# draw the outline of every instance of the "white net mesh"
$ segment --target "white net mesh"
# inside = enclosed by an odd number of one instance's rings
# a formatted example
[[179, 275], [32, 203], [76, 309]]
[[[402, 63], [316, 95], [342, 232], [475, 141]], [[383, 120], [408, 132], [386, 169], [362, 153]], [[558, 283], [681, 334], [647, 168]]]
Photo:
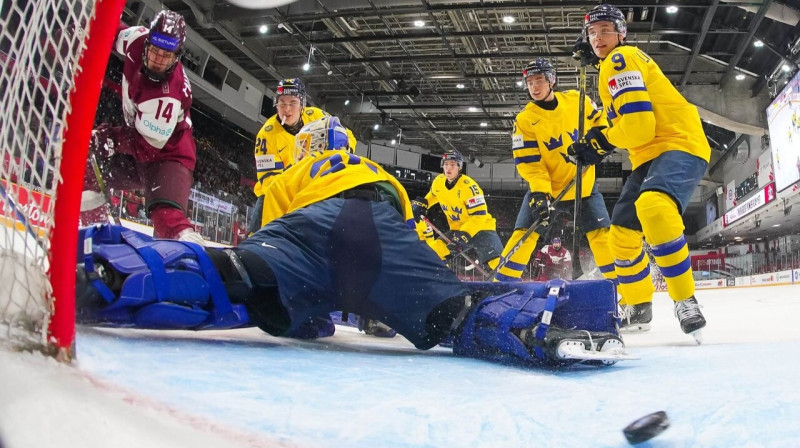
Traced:
[[0, 169], [0, 201], [2, 208], [0, 221], [0, 341], [27, 345], [45, 345], [48, 320], [54, 306], [47, 274], [49, 242], [54, 223], [55, 189], [62, 180], [60, 169], [62, 138], [70, 108], [68, 100], [94, 7], [94, 0], [2, 0], [0, 6], [0, 142], [3, 163]]

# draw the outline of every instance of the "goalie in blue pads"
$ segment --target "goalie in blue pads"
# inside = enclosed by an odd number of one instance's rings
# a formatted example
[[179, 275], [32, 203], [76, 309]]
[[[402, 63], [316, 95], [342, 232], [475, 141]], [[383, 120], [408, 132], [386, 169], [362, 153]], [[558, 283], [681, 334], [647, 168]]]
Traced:
[[410, 202], [403, 187], [378, 165], [344, 149], [347, 135], [334, 116], [304, 126], [297, 136], [301, 148], [295, 165], [276, 178], [264, 196], [272, 199], [263, 205], [267, 224], [237, 248], [226, 250], [204, 249], [189, 243], [155, 240], [115, 227], [105, 226], [83, 231], [83, 251], [79, 261], [78, 321], [137, 327], [207, 329], [255, 325], [274, 336], [317, 337], [331, 334], [330, 312], [341, 311], [383, 322], [421, 349], [431, 348], [452, 334], [455, 354], [500, 362], [561, 364], [589, 360], [611, 363], [626, 357], [617, 331], [615, 287], [610, 281], [534, 283], [464, 283], [459, 280], [414, 232]]

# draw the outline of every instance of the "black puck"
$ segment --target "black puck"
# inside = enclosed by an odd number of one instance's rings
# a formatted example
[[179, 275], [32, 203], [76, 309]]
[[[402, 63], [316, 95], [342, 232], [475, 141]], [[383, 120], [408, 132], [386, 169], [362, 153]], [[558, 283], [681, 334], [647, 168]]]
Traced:
[[644, 442], [656, 436], [669, 427], [670, 421], [665, 411], [659, 411], [647, 415], [636, 420], [624, 428], [623, 432], [627, 440], [631, 444], [636, 444]]

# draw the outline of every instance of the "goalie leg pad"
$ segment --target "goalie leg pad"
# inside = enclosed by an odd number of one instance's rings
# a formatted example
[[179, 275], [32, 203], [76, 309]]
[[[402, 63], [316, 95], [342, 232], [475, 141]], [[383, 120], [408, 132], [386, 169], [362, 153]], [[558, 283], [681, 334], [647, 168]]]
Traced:
[[[83, 323], [89, 323], [142, 328], [187, 329], [217, 329], [238, 327], [248, 323], [248, 315], [243, 305], [230, 303], [226, 289], [215, 266], [202, 247], [196, 244], [153, 239], [145, 235], [117, 226], [101, 225], [80, 230], [82, 247], [79, 251], [79, 263], [83, 263], [83, 280], [79, 271], [80, 298], [90, 297], [96, 300], [79, 300], [79, 317]], [[93, 288], [97, 293], [87, 292]], [[102, 301], [95, 299], [102, 296]]]
[[[544, 341], [550, 326], [600, 332], [617, 336], [617, 323], [614, 314], [616, 310], [616, 292], [614, 284], [607, 280], [566, 282], [562, 280], [553, 280], [546, 283], [491, 283], [495, 286], [488, 291], [491, 295], [479, 303], [469, 314], [455, 336], [454, 352], [459, 355], [473, 357], [506, 363], [528, 363], [533, 362], [560, 363], [548, 354], [543, 343], [534, 344], [533, 340]], [[472, 284], [473, 289], [489, 289], [485, 284]]]

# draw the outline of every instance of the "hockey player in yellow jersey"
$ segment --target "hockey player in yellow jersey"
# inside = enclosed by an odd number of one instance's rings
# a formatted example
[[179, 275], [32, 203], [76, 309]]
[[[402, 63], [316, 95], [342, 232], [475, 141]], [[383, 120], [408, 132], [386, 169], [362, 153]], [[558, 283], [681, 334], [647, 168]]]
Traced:
[[[579, 92], [571, 90], [561, 92], [553, 90], [557, 82], [556, 70], [547, 59], [539, 58], [528, 64], [523, 72], [523, 78], [532, 100], [516, 117], [512, 143], [513, 156], [518, 173], [529, 185], [515, 224], [515, 229], [503, 250], [504, 258], [518, 245], [517, 249], [496, 274], [495, 279], [502, 281], [518, 280], [527, 266], [540, 236], [548, 227], [542, 224], [526, 239], [519, 243], [528, 228], [538, 219], [543, 223], [549, 223], [551, 216], [550, 200], [561, 193], [576, 176], [576, 165], [567, 155], [567, 147], [577, 139], [578, 128]], [[604, 201], [595, 184], [595, 167], [589, 167], [584, 173], [582, 181], [582, 212], [579, 227], [586, 235], [599, 269], [605, 278], [616, 279], [613, 259], [608, 244], [610, 220]], [[585, 103], [585, 127], [607, 125], [603, 112], [587, 97]], [[574, 185], [555, 207], [555, 213], [569, 213], [574, 209], [575, 190]]]
[[569, 152], [585, 163], [596, 164], [616, 148], [626, 148], [629, 153], [633, 171], [627, 180], [612, 213], [610, 242], [623, 299], [623, 326], [632, 329], [648, 329], [652, 315], [651, 304], [654, 289], [650, 276], [648, 258], [643, 250], [642, 237], [650, 244], [656, 262], [665, 278], [669, 294], [675, 303], [675, 313], [684, 332], [693, 334], [699, 340], [698, 332], [706, 323], [697, 303], [688, 248], [681, 217], [708, 165], [710, 150], [696, 108], [685, 100], [664, 75], [652, 58], [638, 48], [625, 45], [627, 27], [623, 13], [612, 5], [604, 4], [594, 8], [585, 16], [583, 40], [576, 44], [576, 53], [595, 56], [599, 66], [598, 88], [600, 97], [612, 127], [594, 127], [588, 130], [583, 141], [572, 146]]
[[[295, 162], [294, 157], [295, 136], [304, 125], [329, 115], [317, 107], [306, 106], [306, 90], [302, 81], [298, 78], [290, 78], [279, 81], [274, 99], [274, 105], [278, 112], [268, 119], [257, 134], [254, 151], [256, 168], [257, 180], [254, 191], [258, 200], [257, 210], [262, 208], [264, 199], [263, 192], [276, 175], [281, 173]], [[254, 220], [248, 228], [251, 233], [264, 225], [263, 216], [257, 212]], [[356, 141], [351, 131], [347, 130], [349, 149], [355, 150]]]
[[502, 244], [496, 232], [496, 221], [489, 212], [482, 189], [473, 179], [462, 173], [464, 162], [462, 154], [456, 150], [445, 152], [441, 163], [443, 173], [434, 178], [429, 193], [423, 198], [417, 198], [412, 202], [415, 218], [425, 214], [430, 207], [438, 203], [445, 215], [450, 229], [449, 236], [452, 242], [448, 245], [451, 255], [456, 255], [472, 248], [477, 253], [479, 262], [493, 269], [497, 266], [502, 249]]

